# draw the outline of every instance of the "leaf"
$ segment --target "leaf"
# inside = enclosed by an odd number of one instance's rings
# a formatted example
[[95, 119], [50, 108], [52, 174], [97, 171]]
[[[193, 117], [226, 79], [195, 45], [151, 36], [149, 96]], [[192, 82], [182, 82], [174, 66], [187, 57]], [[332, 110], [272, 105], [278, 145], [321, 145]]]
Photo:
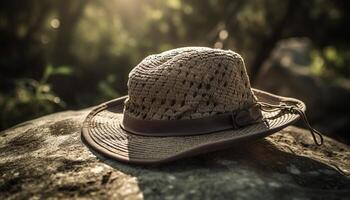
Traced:
[[72, 74], [73, 71], [70, 67], [66, 66], [59, 66], [61, 67], [54, 68], [53, 73], [51, 74], [60, 75], [68, 75]]
[[47, 65], [49, 66], [46, 66], [43, 76], [40, 82], [43, 83], [47, 82], [48, 78], [50, 77], [53, 72], [53, 66], [51, 65]]

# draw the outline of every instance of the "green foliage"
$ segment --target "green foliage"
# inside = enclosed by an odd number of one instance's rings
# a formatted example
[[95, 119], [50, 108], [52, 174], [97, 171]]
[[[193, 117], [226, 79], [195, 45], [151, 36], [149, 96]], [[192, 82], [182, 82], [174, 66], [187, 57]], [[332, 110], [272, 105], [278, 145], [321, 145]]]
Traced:
[[39, 116], [49, 113], [53, 112], [59, 108], [63, 108], [67, 105], [53, 92], [51, 86], [48, 81], [52, 76], [59, 75], [69, 75], [73, 72], [69, 67], [63, 66], [55, 68], [50, 65], [45, 68], [44, 75], [40, 81], [32, 79], [26, 78], [18, 79], [14, 80], [15, 86], [14, 90], [9, 94], [4, 94], [0, 93], [0, 110], [2, 110], [0, 118], [1, 120], [1, 127], [7, 127], [28, 119]]
[[342, 51], [333, 46], [328, 46], [324, 48], [320, 50], [321, 49], [314, 49], [311, 55], [311, 58], [312, 62], [310, 66], [311, 72], [318, 76], [320, 76], [326, 79], [333, 80], [334, 80], [341, 77], [342, 78], [346, 78], [349, 76], [347, 67], [344, 66], [350, 63], [350, 51]]
[[111, 99], [120, 96], [118, 92], [113, 88], [113, 85], [116, 84], [116, 77], [113, 75], [108, 75], [106, 79], [107, 80], [103, 80], [98, 83], [98, 88], [100, 92], [104, 98]]
[[41, 84], [45, 84], [49, 79], [51, 76], [58, 75], [71, 75], [73, 72], [73, 70], [67, 66], [60, 66], [56, 68], [55, 69], [52, 65], [48, 65], [45, 69], [42, 79], [40, 81]]

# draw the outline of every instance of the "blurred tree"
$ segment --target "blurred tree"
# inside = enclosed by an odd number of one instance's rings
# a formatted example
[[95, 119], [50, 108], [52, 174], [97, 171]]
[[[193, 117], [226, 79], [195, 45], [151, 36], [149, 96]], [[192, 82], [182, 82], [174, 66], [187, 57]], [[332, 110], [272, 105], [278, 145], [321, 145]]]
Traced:
[[13, 1], [6, 1], [1, 3], [0, 10], [0, 31], [1, 35], [0, 40], [1, 47], [0, 48], [0, 64], [1, 72], [0, 77], [1, 83], [0, 90], [8, 90], [12, 89], [13, 85], [12, 79], [20, 77], [26, 77], [39, 78], [45, 65], [45, 56], [44, 49], [40, 42], [40, 34], [43, 28], [46, 19], [50, 10], [50, 5], [48, 2], [36, 1], [24, 1], [15, 0]]
[[55, 65], [62, 65], [71, 64], [73, 61], [71, 49], [72, 39], [78, 23], [83, 13], [85, 7], [89, 2], [89, 0], [76, 0], [72, 1], [57, 1], [57, 18], [52, 19], [52, 23], [57, 23], [52, 26], [57, 26], [57, 30], [55, 36], [55, 40], [53, 46], [53, 50], [51, 54], [51, 62]]
[[[259, 72], [262, 65], [269, 57], [273, 49], [280, 40], [291, 37], [307, 37], [312, 41], [314, 48], [310, 67], [315, 74], [333, 80], [337, 77], [350, 77], [350, 46], [349, 42], [350, 12], [350, 2], [343, 0], [312, 0], [308, 1], [294, 0], [279, 1], [275, 0], [204, 0], [147, 0], [143, 1], [133, 0], [78, 0], [72, 1], [52, 0], [48, 1], [32, 0], [25, 1], [13, 0], [1, 2], [0, 11], [0, 107], [17, 98], [14, 92], [23, 78], [39, 82], [44, 75], [46, 66], [52, 65], [54, 69], [63, 65], [74, 71], [68, 76], [52, 76], [46, 81], [51, 84], [50, 91], [67, 103], [67, 108], [78, 108], [104, 101], [126, 92], [127, 75], [131, 68], [148, 55], [177, 47], [194, 45], [230, 49], [239, 52], [245, 59], [252, 81]], [[23, 114], [28, 119], [38, 115], [36, 109]], [[23, 108], [14, 106], [11, 110], [18, 113]], [[44, 111], [49, 112], [59, 110], [60, 106]], [[30, 91], [29, 87], [20, 87]]]

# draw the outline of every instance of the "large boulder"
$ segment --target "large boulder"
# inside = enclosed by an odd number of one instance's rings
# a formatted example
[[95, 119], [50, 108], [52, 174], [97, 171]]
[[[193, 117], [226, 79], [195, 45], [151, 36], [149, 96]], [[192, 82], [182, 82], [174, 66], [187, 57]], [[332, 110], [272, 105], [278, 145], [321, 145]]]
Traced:
[[350, 80], [342, 79], [335, 82], [330, 82], [322, 79], [312, 74], [309, 66], [312, 62], [310, 57], [312, 50], [312, 45], [311, 41], [305, 38], [290, 38], [292, 39], [281, 40], [273, 51], [269, 59], [265, 62], [259, 75], [255, 83], [255, 87], [280, 95], [294, 97], [303, 100], [306, 104], [309, 118], [317, 128], [328, 134], [330, 136], [338, 139], [344, 142], [350, 143], [350, 139], [347, 132], [350, 128], [350, 108], [349, 104], [350, 100]]
[[[90, 110], [68, 111], [50, 115], [23, 123], [0, 133], [0, 199], [23, 199], [71, 198], [118, 199], [247, 199], [347, 199], [350, 195], [350, 179], [339, 172], [350, 173], [350, 147], [325, 137], [325, 144], [320, 147], [314, 146], [308, 131], [291, 126], [278, 133], [261, 140], [232, 147], [232, 148], [185, 159], [159, 166], [140, 166], [124, 164], [104, 157], [86, 147], [81, 141], [80, 134], [82, 121]], [[336, 170], [335, 165], [341, 169]]]

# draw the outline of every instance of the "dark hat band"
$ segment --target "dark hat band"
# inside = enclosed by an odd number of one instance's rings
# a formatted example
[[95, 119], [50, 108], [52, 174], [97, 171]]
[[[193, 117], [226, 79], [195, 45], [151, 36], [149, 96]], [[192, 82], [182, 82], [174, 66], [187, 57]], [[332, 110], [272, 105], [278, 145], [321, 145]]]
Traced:
[[120, 124], [121, 128], [130, 133], [138, 135], [147, 136], [184, 136], [205, 134], [218, 131], [229, 130], [227, 129], [235, 130], [251, 124], [257, 123], [262, 121], [262, 116], [261, 111], [258, 104], [254, 104], [254, 105], [248, 108], [233, 112], [214, 115], [212, 116], [194, 119], [170, 120], [143, 120], [135, 118], [125, 113], [123, 117], [122, 123]]

